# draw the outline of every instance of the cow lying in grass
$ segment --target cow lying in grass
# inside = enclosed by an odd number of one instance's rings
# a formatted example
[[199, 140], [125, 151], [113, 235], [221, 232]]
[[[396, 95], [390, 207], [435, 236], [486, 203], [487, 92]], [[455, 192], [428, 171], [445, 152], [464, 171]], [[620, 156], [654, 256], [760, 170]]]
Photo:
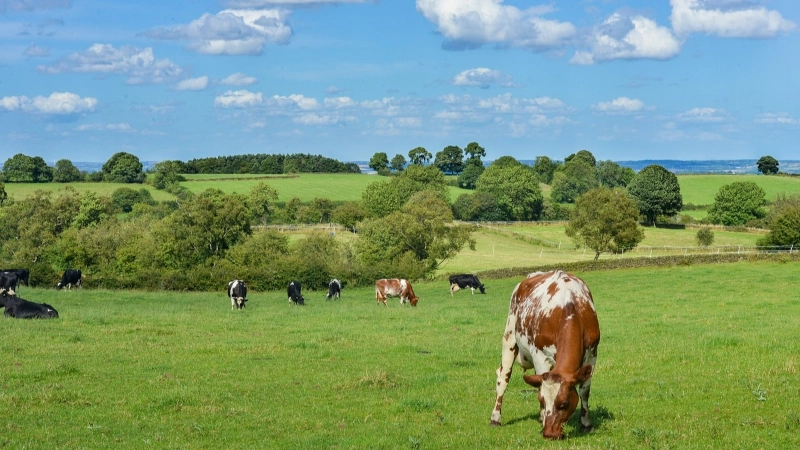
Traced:
[[58, 318], [58, 312], [51, 306], [47, 304], [42, 304], [36, 303], [14, 296], [9, 295], [4, 290], [0, 296], [0, 307], [4, 307], [5, 311], [4, 315], [7, 317], [22, 318]]

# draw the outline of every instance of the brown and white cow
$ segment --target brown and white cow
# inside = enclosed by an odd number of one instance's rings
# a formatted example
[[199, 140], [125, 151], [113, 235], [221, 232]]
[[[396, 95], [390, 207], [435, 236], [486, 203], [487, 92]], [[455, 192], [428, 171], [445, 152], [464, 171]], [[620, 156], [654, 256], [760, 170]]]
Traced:
[[376, 299], [378, 306], [382, 300], [384, 305], [387, 305], [386, 298], [389, 297], [400, 297], [400, 304], [402, 305], [409, 301], [412, 306], [416, 306], [419, 299], [414, 293], [411, 285], [406, 279], [381, 279], [376, 281], [375, 287], [376, 295]]
[[563, 426], [573, 414], [580, 398], [581, 405], [580, 422], [582, 431], [591, 431], [592, 425], [589, 415], [589, 398], [592, 372], [596, 362], [600, 333], [598, 320], [590, 290], [582, 280], [570, 274], [557, 270], [550, 272], [532, 273], [515, 288], [511, 297], [508, 317], [502, 344], [502, 360], [497, 372], [496, 401], [491, 417], [491, 425], [500, 425], [503, 396], [511, 376], [514, 359], [526, 370], [534, 367], [536, 375], [523, 375], [524, 381], [539, 390], [540, 418], [543, 425], [543, 437], [553, 439], [563, 438]]

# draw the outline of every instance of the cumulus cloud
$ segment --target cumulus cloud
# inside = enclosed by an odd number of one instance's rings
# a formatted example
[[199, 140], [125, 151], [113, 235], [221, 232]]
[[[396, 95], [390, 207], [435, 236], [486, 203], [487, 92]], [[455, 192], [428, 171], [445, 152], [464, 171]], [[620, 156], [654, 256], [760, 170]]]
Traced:
[[178, 90], [190, 90], [195, 91], [204, 90], [207, 88], [209, 80], [207, 76], [203, 76], [201, 77], [182, 80], [178, 82], [175, 88]]
[[721, 0], [669, 0], [673, 10], [670, 17], [673, 30], [679, 35], [686, 35], [694, 33], [701, 33], [726, 37], [755, 38], [768, 38], [796, 29], [796, 23], [783, 18], [779, 12], [755, 5], [750, 2], [736, 2]]
[[246, 86], [254, 84], [258, 81], [255, 77], [248, 76], [242, 73], [234, 73], [225, 78], [219, 82], [224, 85], [239, 86]]
[[44, 57], [49, 56], [49, 50], [46, 48], [37, 46], [32, 42], [23, 52], [24, 56], [29, 58], [38, 57]]
[[697, 107], [677, 115], [679, 119], [683, 121], [698, 122], [720, 122], [724, 119], [721, 114], [724, 114], [724, 110], [707, 107]]
[[353, 122], [357, 120], [354, 116], [348, 116], [340, 117], [340, 116], [324, 114], [325, 115], [319, 115], [315, 113], [308, 113], [299, 116], [292, 119], [294, 123], [306, 125], [334, 125], [346, 122]]
[[351, 107], [356, 105], [356, 102], [349, 97], [342, 97], [325, 98], [323, 101], [324, 106], [333, 108], [337, 109], [342, 108]]
[[[509, 93], [483, 99], [479, 99], [475, 106], [480, 109], [489, 109], [501, 113], [536, 114], [558, 111], [568, 112], [572, 110], [564, 103], [558, 99], [550, 97], [520, 98], [514, 97]], [[472, 99], [466, 98], [464, 100], [470, 101]]]
[[545, 19], [541, 16], [553, 11], [551, 7], [534, 7], [523, 9], [503, 4], [503, 0], [416, 0], [416, 10], [437, 27], [438, 31], [449, 41], [443, 47], [453, 49], [476, 48], [486, 44], [517, 47], [532, 50], [544, 50], [559, 47], [575, 37], [576, 29], [571, 23]]
[[227, 0], [223, 3], [229, 7], [238, 8], [259, 8], [267, 6], [273, 6], [277, 5], [284, 6], [301, 6], [322, 5], [335, 4], [358, 3], [371, 3], [375, 0]]
[[265, 45], [270, 42], [281, 44], [287, 43], [292, 35], [292, 29], [287, 23], [289, 11], [281, 9], [248, 10], [226, 9], [214, 15], [207, 13], [187, 25], [182, 25], [171, 28], [160, 28], [144, 33], [150, 38], [166, 40], [189, 40], [188, 49], [203, 54], [226, 55], [261, 54]]
[[121, 123], [115, 124], [109, 123], [105, 124], [101, 123], [94, 123], [90, 124], [83, 124], [75, 128], [78, 131], [108, 131], [129, 132], [133, 131], [132, 127], [127, 123]]
[[484, 88], [488, 88], [492, 85], [496, 85], [508, 87], [513, 85], [511, 76], [502, 72], [482, 67], [462, 71], [453, 78], [452, 84], [456, 86], [472, 86]]
[[800, 124], [800, 120], [793, 117], [790, 114], [781, 112], [783, 113], [764, 113], [759, 115], [754, 119], [755, 123], [764, 124], [791, 125], [796, 125]]
[[629, 97], [618, 97], [618, 98], [608, 102], [601, 102], [596, 105], [593, 105], [592, 108], [602, 112], [619, 113], [636, 112], [645, 108], [644, 104], [641, 100], [628, 98]]
[[59, 8], [71, 8], [71, 0], [0, 0], [0, 13], [15, 12], [23, 12], [42, 11]]
[[125, 46], [117, 48], [110, 44], [94, 44], [85, 51], [71, 54], [60, 61], [50, 66], [39, 66], [38, 71], [53, 74], [72, 72], [84, 73], [93, 72], [111, 74], [119, 74], [128, 76], [127, 84], [165, 83], [174, 81], [179, 78], [183, 70], [168, 59], [156, 59], [151, 47], [143, 49], [131, 46]]
[[288, 96], [283, 96], [275, 95], [269, 99], [269, 103], [271, 106], [284, 107], [296, 107], [302, 110], [311, 110], [319, 108], [319, 102], [314, 98], [306, 97], [301, 94], [293, 94]]
[[589, 51], [577, 51], [569, 63], [587, 65], [605, 61], [620, 59], [655, 59], [662, 60], [671, 58], [679, 53], [681, 45], [668, 28], [659, 25], [652, 20], [642, 16], [636, 16], [630, 17], [615, 13], [593, 29], [587, 41]]
[[255, 93], [245, 90], [240, 90], [234, 91], [230, 90], [215, 98], [214, 103], [215, 107], [222, 107], [226, 108], [233, 107], [244, 108], [256, 106], [262, 104], [264, 101], [262, 93]]
[[81, 97], [76, 94], [68, 92], [54, 92], [48, 97], [38, 96], [31, 98], [24, 96], [8, 96], [0, 98], [0, 108], [13, 112], [19, 112], [34, 113], [52, 115], [68, 115], [94, 111], [98, 101], [95, 97]]

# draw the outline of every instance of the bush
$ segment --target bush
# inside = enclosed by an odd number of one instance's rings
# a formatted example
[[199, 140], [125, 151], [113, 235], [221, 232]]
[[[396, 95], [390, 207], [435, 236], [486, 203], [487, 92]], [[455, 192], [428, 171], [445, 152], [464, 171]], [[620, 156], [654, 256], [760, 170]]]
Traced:
[[713, 231], [709, 228], [704, 227], [699, 230], [696, 235], [696, 241], [699, 245], [703, 246], [707, 246], [711, 245], [714, 241], [714, 235]]

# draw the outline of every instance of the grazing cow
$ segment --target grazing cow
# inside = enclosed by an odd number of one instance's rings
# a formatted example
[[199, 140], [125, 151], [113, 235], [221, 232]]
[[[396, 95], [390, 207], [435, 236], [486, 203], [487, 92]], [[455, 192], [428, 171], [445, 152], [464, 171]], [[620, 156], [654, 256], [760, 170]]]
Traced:
[[592, 372], [596, 362], [600, 333], [598, 321], [591, 293], [585, 283], [574, 276], [558, 270], [544, 273], [532, 273], [515, 288], [511, 297], [508, 317], [502, 343], [502, 360], [497, 372], [496, 401], [491, 417], [491, 425], [500, 425], [503, 396], [511, 376], [514, 359], [526, 370], [534, 367], [536, 375], [523, 375], [524, 381], [539, 390], [540, 418], [543, 425], [543, 437], [551, 439], [563, 438], [563, 424], [569, 420], [581, 399], [580, 425], [581, 431], [590, 431], [592, 427], [588, 405]]
[[26, 286], [29, 286], [29, 282], [30, 270], [28, 269], [2, 269], [0, 272], [9, 272], [17, 274], [18, 281]]
[[58, 283], [56, 288], [59, 290], [66, 286], [70, 290], [74, 286], [81, 288], [82, 274], [80, 270], [72, 269], [67, 269], [64, 273], [60, 282]]
[[304, 305], [304, 298], [301, 294], [301, 283], [297, 281], [293, 281], [288, 284], [287, 290], [288, 298], [290, 304], [300, 305]]
[[411, 285], [406, 279], [381, 279], [376, 281], [375, 287], [376, 295], [376, 301], [379, 306], [381, 301], [388, 306], [386, 300], [387, 297], [400, 297], [400, 304], [402, 305], [409, 301], [412, 306], [416, 306], [419, 299], [414, 293]]
[[0, 272], [0, 293], [5, 294], [12, 296], [16, 295], [15, 291], [19, 282], [17, 274], [13, 272]]
[[342, 284], [340, 280], [336, 279], [332, 279], [329, 284], [329, 288], [326, 297], [326, 301], [333, 298], [340, 299], [341, 292], [342, 288]]
[[47, 304], [40, 304], [28, 301], [18, 297], [13, 297], [5, 295], [0, 295], [0, 307], [5, 307], [5, 311], [4, 315], [7, 317], [22, 318], [58, 318], [58, 312], [51, 306]]
[[233, 280], [228, 283], [228, 294], [231, 301], [231, 305], [232, 309], [238, 309], [240, 310], [244, 308], [247, 301], [246, 294], [247, 296], [247, 287], [243, 280]]
[[454, 292], [469, 287], [474, 295], [475, 289], [480, 289], [481, 294], [485, 294], [485, 287], [474, 274], [460, 274], [449, 276], [451, 297], [452, 297]]

